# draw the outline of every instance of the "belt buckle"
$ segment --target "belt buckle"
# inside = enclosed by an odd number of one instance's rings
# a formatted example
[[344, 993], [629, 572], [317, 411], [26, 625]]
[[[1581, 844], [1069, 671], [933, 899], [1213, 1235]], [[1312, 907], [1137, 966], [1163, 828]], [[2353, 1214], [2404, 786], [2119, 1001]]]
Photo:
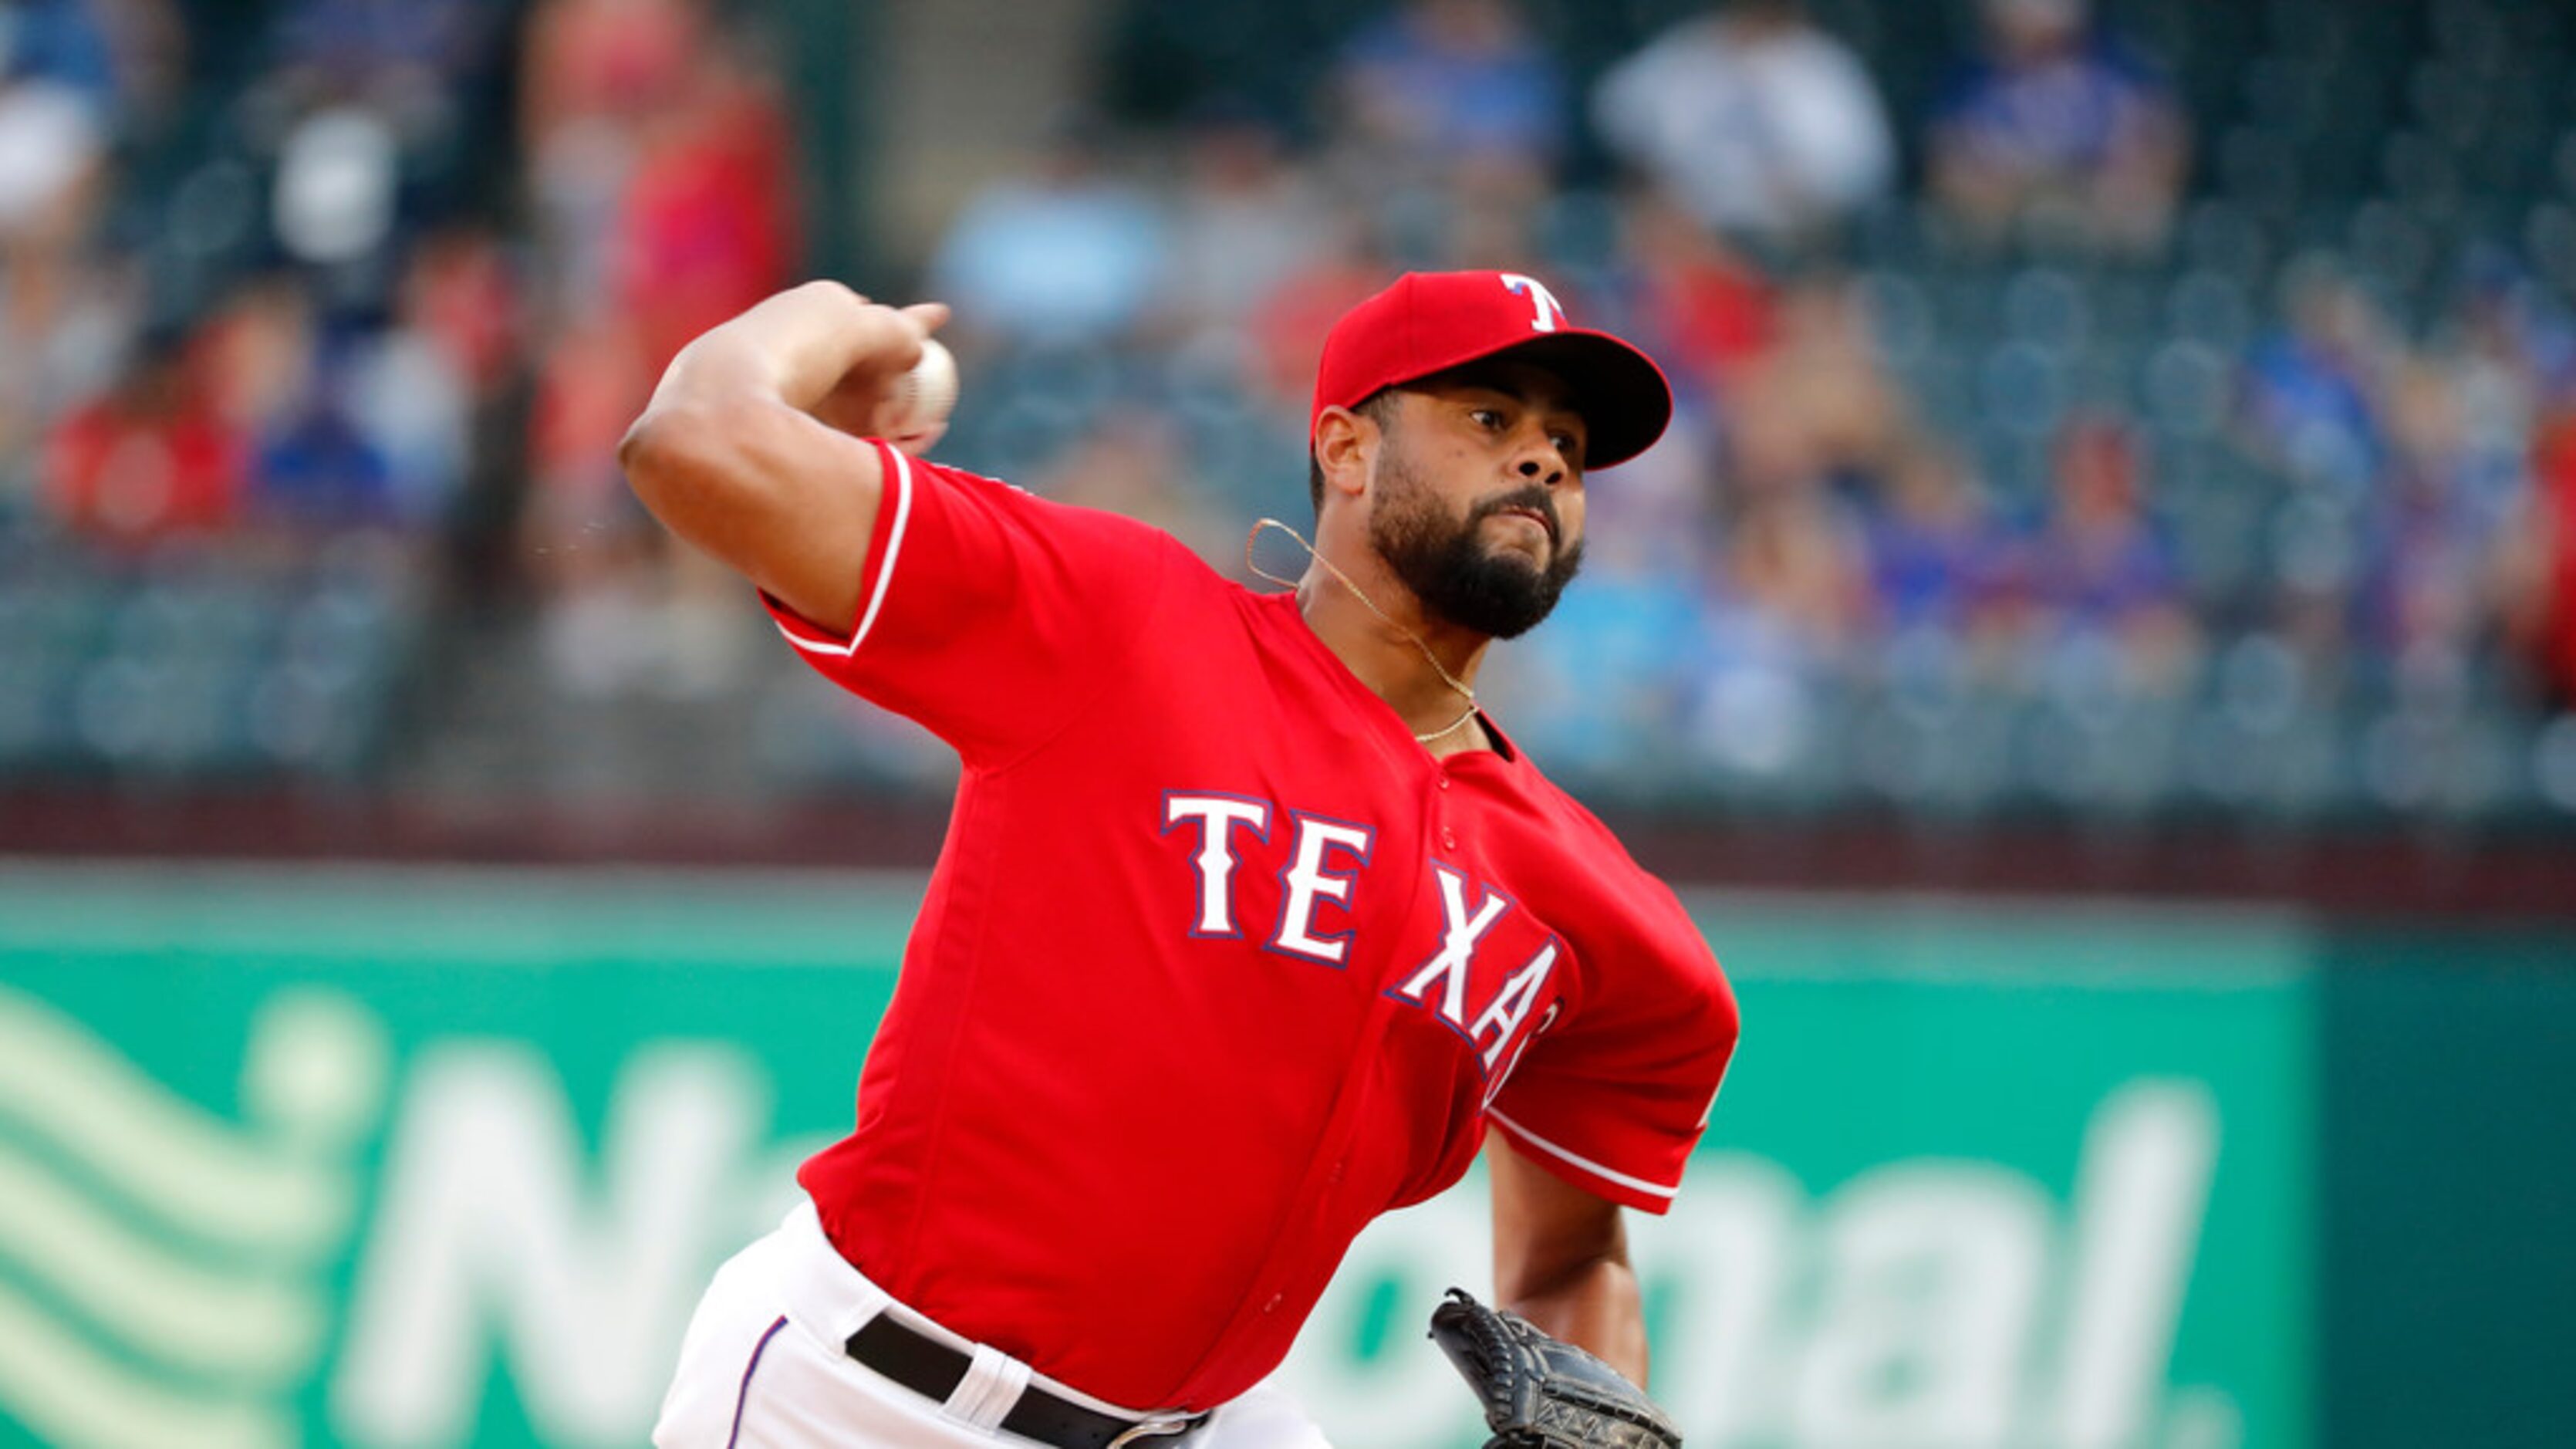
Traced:
[[1103, 1449], [1119, 1449], [1141, 1439], [1185, 1433], [1196, 1426], [1194, 1415], [1160, 1415], [1145, 1419], [1108, 1442]]

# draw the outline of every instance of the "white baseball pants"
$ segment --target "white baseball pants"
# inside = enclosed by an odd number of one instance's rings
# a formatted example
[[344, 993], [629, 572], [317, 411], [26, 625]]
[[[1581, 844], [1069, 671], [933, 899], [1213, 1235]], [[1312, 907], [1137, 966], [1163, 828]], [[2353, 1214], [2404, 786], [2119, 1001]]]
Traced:
[[[904, 1321], [972, 1354], [975, 1365], [944, 1405], [883, 1377], [846, 1356], [848, 1336], [891, 1304], [890, 1298], [830, 1247], [811, 1203], [800, 1203], [777, 1230], [753, 1243], [719, 1269], [690, 1324], [652, 1442], [660, 1449], [1035, 1449], [1040, 1442], [997, 1428], [1026, 1382], [1102, 1412], [1143, 1417], [1048, 1380], [1014, 1360], [956, 1337], [904, 1309]], [[1330, 1449], [1320, 1431], [1285, 1391], [1263, 1384], [1219, 1409], [1194, 1433], [1177, 1442], [1181, 1449]], [[1161, 1449], [1171, 1438], [1139, 1438], [1136, 1449]]]

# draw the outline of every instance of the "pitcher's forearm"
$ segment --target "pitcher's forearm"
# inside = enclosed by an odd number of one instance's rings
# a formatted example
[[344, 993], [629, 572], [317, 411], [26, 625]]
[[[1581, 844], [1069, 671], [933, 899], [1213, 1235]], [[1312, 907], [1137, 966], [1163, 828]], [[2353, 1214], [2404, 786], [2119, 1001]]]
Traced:
[[1493, 1185], [1495, 1300], [1557, 1338], [1588, 1349], [1642, 1388], [1649, 1364], [1641, 1295], [1628, 1255], [1624, 1219], [1619, 1206], [1561, 1180], [1514, 1149], [1504, 1136], [1489, 1138], [1487, 1160]]
[[1649, 1348], [1643, 1320], [1641, 1292], [1632, 1268], [1624, 1261], [1604, 1257], [1573, 1268], [1552, 1284], [1497, 1284], [1499, 1302], [1553, 1336], [1591, 1351], [1641, 1388], [1647, 1383]]

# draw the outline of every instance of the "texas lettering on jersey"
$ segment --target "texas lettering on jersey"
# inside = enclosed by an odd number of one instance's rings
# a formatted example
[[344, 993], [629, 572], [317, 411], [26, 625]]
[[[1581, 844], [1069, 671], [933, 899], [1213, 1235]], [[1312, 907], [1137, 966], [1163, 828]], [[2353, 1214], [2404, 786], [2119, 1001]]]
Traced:
[[[1356, 893], [1365, 885], [1376, 832], [1368, 826], [1276, 805], [1262, 798], [1231, 793], [1174, 791], [1163, 796], [1162, 833], [1181, 833], [1192, 848], [1188, 936], [1201, 939], [1257, 939], [1265, 951], [1343, 971], [1353, 961], [1355, 928], [1338, 925], [1357, 913]], [[1550, 1023], [1556, 1007], [1549, 990], [1566, 949], [1559, 937], [1527, 917], [1509, 896], [1436, 859], [1429, 864], [1440, 924], [1438, 945], [1420, 960], [1399, 959], [1384, 994], [1428, 1014], [1464, 1041], [1492, 1100], [1533, 1035]], [[1275, 881], [1275, 904], [1264, 908], [1258, 885]]]

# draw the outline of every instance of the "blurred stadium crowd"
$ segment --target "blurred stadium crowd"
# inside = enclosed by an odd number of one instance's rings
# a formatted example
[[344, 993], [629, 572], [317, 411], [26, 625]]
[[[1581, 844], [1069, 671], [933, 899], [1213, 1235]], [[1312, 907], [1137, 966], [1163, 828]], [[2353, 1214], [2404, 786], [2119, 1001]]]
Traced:
[[[967, 394], [942, 458], [1165, 525], [1239, 576], [1253, 518], [1302, 513], [1304, 395], [1329, 321], [1400, 267], [1497, 267], [1545, 277], [1580, 319], [1633, 334], [1668, 365], [1682, 403], [1674, 432], [1647, 458], [1595, 480], [1587, 576], [1551, 623], [1492, 666], [1498, 716], [1565, 778], [1607, 797], [1810, 812], [1863, 804], [1943, 818], [2033, 809], [2106, 819], [2182, 815], [2576, 821], [2576, 12], [2534, 0], [1961, 0], [1412, 0], [1109, 4], [1096, 85], [1025, 170], [974, 195], [929, 255], [887, 268], [954, 306]], [[924, 754], [908, 735], [794, 676], [722, 573], [670, 550], [624, 498], [611, 451], [662, 364], [684, 339], [805, 270], [792, 104], [760, 9], [670, 0], [16, 0], [0, 6], [0, 777], [380, 778], [431, 743], [439, 638], [509, 627], [546, 695], [620, 710], [730, 701], [771, 786], [915, 778]]]

